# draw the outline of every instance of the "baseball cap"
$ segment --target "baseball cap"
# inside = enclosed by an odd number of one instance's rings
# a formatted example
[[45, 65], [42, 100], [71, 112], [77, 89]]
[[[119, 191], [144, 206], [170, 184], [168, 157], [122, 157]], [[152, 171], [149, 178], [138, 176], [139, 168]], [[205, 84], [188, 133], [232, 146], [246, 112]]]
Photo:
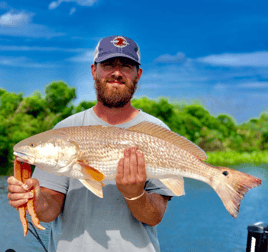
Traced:
[[124, 57], [129, 58], [140, 64], [140, 53], [138, 45], [132, 40], [124, 36], [119, 36], [116, 35], [108, 37], [102, 39], [98, 44], [95, 50], [94, 55], [94, 62], [99, 63], [108, 59], [116, 57]]

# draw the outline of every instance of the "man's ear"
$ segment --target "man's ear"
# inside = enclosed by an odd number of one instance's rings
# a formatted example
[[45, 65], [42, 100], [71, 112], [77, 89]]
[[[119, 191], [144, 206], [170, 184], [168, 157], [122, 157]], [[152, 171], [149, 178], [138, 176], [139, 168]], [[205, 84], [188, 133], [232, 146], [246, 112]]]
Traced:
[[97, 65], [93, 64], [91, 66], [91, 71], [93, 79], [94, 81], [96, 78]]
[[138, 80], [139, 80], [142, 74], [143, 71], [140, 67], [138, 70]]

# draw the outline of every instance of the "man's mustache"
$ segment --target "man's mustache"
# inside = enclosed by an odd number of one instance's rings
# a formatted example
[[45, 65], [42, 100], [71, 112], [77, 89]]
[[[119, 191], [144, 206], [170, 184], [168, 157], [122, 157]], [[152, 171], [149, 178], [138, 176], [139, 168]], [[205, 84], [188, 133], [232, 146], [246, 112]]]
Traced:
[[121, 77], [117, 78], [109, 78], [105, 81], [108, 82], [117, 82], [121, 84], [126, 84], [127, 83], [126, 80]]

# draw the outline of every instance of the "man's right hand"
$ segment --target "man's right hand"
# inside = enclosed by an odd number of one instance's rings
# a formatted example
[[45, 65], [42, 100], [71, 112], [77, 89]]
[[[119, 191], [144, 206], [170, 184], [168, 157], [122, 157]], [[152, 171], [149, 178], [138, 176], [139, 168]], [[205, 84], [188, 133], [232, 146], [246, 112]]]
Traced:
[[[43, 187], [41, 188], [38, 180], [34, 178], [28, 179], [24, 184], [12, 176], [7, 179], [7, 181], [9, 184], [7, 188], [9, 192], [8, 194], [9, 204], [16, 209], [28, 202], [28, 200], [34, 197], [34, 204], [35, 209], [37, 216], [39, 220], [45, 222], [49, 222], [57, 218], [61, 211], [64, 203], [65, 198], [65, 194]], [[35, 195], [33, 196], [31, 192], [33, 188], [35, 191]]]
[[33, 198], [33, 194], [31, 192], [32, 189], [36, 190], [35, 191], [35, 201], [37, 200], [38, 202], [38, 198], [40, 195], [41, 190], [40, 187], [39, 182], [37, 179], [31, 178], [24, 184], [20, 181], [15, 178], [15, 177], [12, 176], [7, 179], [7, 181], [9, 184], [7, 188], [7, 189], [9, 193], [8, 194], [9, 204], [16, 209], [28, 202], [28, 200]]

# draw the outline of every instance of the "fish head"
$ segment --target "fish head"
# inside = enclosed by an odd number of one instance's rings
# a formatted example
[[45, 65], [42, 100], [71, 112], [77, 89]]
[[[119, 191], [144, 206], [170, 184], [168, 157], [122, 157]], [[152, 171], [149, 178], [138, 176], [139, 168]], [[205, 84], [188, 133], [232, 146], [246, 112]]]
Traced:
[[77, 158], [79, 154], [79, 146], [74, 142], [69, 139], [67, 134], [56, 132], [52, 130], [35, 135], [23, 140], [18, 143], [13, 147], [14, 153], [18, 160], [24, 162], [37, 166], [45, 171], [55, 173], [55, 174], [64, 172], [63, 170], [71, 165]]

